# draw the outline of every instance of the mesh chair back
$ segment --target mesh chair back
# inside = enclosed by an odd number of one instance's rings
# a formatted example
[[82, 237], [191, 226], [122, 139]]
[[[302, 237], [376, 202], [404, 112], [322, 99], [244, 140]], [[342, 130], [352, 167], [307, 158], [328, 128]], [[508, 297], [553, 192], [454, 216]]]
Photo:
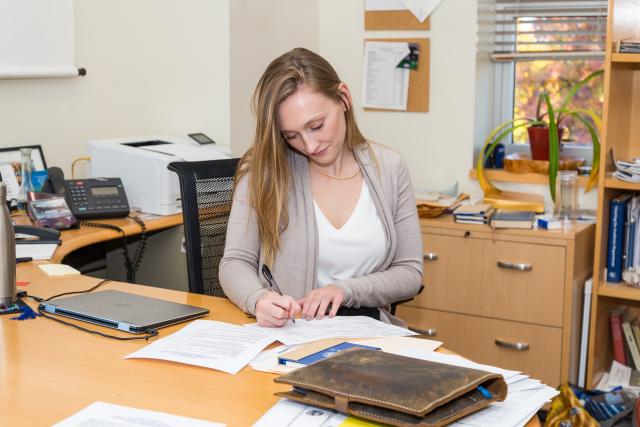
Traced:
[[219, 282], [219, 264], [224, 252], [226, 233], [232, 198], [233, 180], [239, 159], [225, 159], [193, 162], [173, 162], [167, 167], [178, 174], [180, 183], [189, 286], [189, 292], [222, 297], [226, 297]]

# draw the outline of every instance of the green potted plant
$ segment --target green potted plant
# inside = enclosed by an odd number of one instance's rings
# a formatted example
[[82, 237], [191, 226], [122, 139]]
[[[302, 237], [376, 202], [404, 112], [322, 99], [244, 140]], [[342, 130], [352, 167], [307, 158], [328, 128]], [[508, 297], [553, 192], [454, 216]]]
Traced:
[[560, 160], [560, 142], [562, 135], [562, 122], [571, 116], [583, 124], [589, 132], [593, 147], [592, 169], [585, 192], [589, 191], [595, 186], [599, 170], [601, 123], [600, 117], [593, 111], [582, 108], [570, 109], [570, 104], [577, 92], [591, 80], [604, 74], [604, 70], [599, 70], [592, 73], [571, 87], [570, 91], [556, 108], [552, 105], [549, 94], [545, 91], [539, 94], [535, 117], [523, 117], [510, 120], [496, 127], [487, 138], [477, 159], [476, 166], [478, 181], [485, 194], [495, 195], [502, 192], [486, 178], [484, 171], [484, 165], [487, 158], [491, 155], [497, 144], [516, 129], [527, 126], [529, 135], [533, 159], [539, 159], [548, 153], [549, 167], [548, 167], [550, 195], [555, 202], [556, 181]]

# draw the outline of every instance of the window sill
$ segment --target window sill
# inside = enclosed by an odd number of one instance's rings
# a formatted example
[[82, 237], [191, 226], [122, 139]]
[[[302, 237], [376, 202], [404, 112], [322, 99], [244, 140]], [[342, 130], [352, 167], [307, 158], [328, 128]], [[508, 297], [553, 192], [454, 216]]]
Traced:
[[[505, 171], [504, 169], [485, 169], [485, 176], [490, 180], [496, 182], [506, 182], [528, 184], [537, 184], [548, 185], [549, 180], [547, 175], [535, 173], [517, 173]], [[585, 187], [589, 178], [588, 176], [578, 176], [579, 187]], [[477, 174], [476, 169], [471, 169], [468, 176], [472, 179], [477, 180]]]

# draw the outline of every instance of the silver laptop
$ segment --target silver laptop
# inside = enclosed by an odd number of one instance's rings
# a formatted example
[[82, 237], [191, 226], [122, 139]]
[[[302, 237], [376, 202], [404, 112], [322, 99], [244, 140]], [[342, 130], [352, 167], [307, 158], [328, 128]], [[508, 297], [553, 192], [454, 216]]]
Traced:
[[135, 334], [145, 333], [149, 329], [155, 329], [203, 316], [209, 313], [208, 309], [113, 290], [101, 291], [52, 300], [40, 304], [39, 308], [49, 313], [63, 316]]

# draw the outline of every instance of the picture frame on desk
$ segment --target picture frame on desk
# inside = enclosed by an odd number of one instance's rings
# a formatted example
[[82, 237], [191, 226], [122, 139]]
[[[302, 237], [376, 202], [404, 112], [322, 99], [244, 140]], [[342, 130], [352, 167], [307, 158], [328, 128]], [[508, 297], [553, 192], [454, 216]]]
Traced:
[[21, 160], [20, 155], [20, 149], [25, 148], [30, 148], [32, 151], [33, 170], [35, 171], [48, 169], [47, 167], [43, 151], [41, 145], [23, 145], [25, 146], [20, 146], [5, 148], [0, 148], [0, 165], [5, 164], [20, 163]]

